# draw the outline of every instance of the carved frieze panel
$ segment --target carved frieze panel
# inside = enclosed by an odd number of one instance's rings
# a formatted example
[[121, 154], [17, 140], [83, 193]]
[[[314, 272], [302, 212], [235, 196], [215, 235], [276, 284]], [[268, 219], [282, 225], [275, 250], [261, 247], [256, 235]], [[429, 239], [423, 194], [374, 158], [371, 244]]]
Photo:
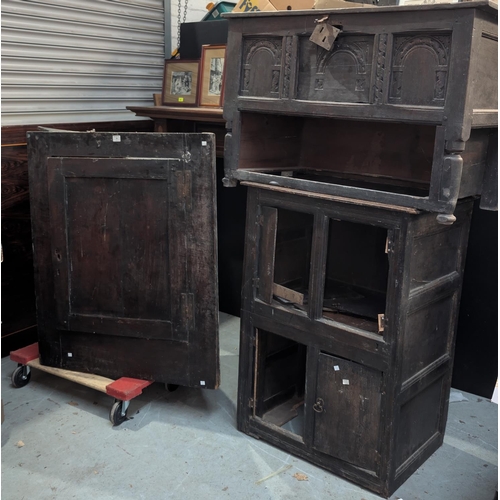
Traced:
[[394, 37], [391, 70], [391, 79], [389, 91], [389, 103], [399, 104], [444, 107], [450, 60], [451, 34], [417, 34], [415, 35], [398, 35]]
[[299, 99], [320, 101], [365, 103], [369, 102], [371, 76], [372, 78], [372, 63], [374, 36], [370, 35], [342, 35], [337, 38], [331, 51], [327, 51], [309, 41], [307, 37], [301, 37], [299, 49], [299, 71], [297, 93]]
[[378, 45], [376, 59], [375, 75], [375, 79], [373, 97], [375, 104], [383, 104], [384, 81], [386, 65], [387, 53], [388, 33], [383, 33], [378, 36]]
[[240, 89], [240, 95], [244, 96], [261, 97], [268, 97], [280, 98], [280, 85], [282, 73], [283, 37], [248, 37], [243, 40], [242, 61], [242, 75]]

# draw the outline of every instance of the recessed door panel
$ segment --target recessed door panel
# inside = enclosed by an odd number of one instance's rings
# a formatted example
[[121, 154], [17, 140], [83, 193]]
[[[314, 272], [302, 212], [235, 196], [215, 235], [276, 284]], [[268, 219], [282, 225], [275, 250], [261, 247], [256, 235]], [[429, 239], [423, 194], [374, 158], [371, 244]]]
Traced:
[[381, 411], [381, 389], [382, 373], [357, 363], [323, 353], [320, 353], [318, 363], [316, 400], [313, 407], [314, 415], [314, 430], [313, 447], [317, 450], [377, 474], [379, 467], [379, 443]]

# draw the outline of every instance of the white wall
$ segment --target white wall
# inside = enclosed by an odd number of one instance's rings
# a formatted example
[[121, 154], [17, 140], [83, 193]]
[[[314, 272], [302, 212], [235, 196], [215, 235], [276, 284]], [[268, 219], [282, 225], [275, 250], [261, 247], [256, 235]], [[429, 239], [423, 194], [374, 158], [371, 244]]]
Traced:
[[[188, 7], [187, 11], [186, 22], [193, 22], [200, 21], [204, 17], [207, 12], [206, 6], [211, 0], [188, 0]], [[171, 0], [172, 32], [172, 51], [177, 47], [178, 14], [178, 0]], [[183, 16], [185, 0], [181, 0], [181, 11]], [[212, 0], [215, 5], [217, 0]]]

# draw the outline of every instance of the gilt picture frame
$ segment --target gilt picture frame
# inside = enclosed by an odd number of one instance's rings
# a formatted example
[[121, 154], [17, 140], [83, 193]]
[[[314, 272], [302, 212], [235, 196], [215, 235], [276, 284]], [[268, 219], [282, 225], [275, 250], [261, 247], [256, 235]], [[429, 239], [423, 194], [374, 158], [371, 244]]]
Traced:
[[199, 106], [216, 107], [222, 107], [223, 103], [224, 83], [224, 77], [226, 45], [203, 45], [200, 64], [200, 72], [198, 96], [198, 102]]
[[162, 95], [162, 104], [166, 106], [197, 106], [198, 98], [199, 61], [174, 59], [165, 61], [163, 82]]

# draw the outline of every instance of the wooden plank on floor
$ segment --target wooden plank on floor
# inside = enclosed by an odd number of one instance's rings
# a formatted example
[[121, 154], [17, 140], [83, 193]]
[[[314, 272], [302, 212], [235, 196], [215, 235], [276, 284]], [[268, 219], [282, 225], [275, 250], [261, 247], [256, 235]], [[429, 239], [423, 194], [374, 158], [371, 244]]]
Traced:
[[83, 385], [101, 392], [106, 393], [106, 387], [115, 380], [97, 375], [78, 372], [42, 365], [40, 363], [38, 358], [27, 363], [31, 367]]

